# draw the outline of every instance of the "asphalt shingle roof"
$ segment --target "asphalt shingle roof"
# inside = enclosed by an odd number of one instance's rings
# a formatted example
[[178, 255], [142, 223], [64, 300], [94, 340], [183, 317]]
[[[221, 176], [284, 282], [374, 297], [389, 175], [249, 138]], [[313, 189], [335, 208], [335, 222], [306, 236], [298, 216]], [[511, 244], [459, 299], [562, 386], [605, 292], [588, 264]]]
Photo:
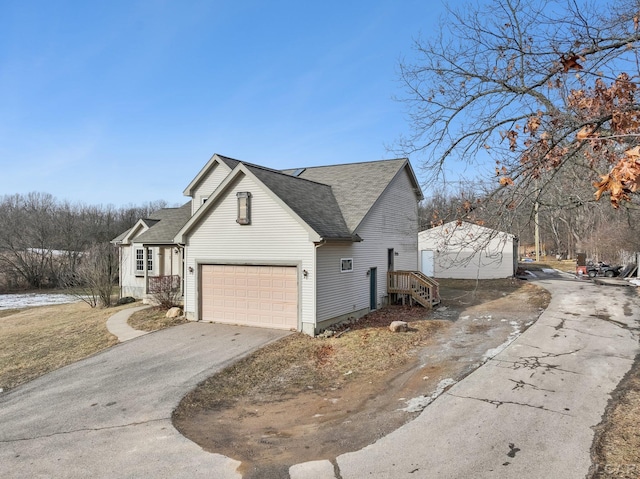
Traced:
[[[348, 229], [353, 233], [377, 200], [395, 176], [407, 163], [407, 159], [396, 159], [369, 162], [305, 168], [296, 178], [330, 185], [335, 199], [338, 205]], [[290, 175], [294, 173], [296, 169], [282, 171]]]
[[328, 239], [354, 239], [352, 233], [347, 226], [332, 190], [331, 186], [291, 176], [282, 172], [265, 168], [256, 165], [244, 164], [252, 173], [306, 222], [309, 226], [321, 236]]
[[184, 226], [191, 216], [191, 202], [189, 202], [178, 208], [167, 208], [159, 210], [153, 214], [149, 218], [144, 220], [150, 228], [135, 239], [136, 242], [147, 244], [172, 244], [177, 233]]
[[[326, 239], [358, 241], [357, 228], [396, 175], [406, 166], [410, 167], [406, 159], [383, 160], [368, 162], [294, 169], [279, 171], [227, 157], [216, 153], [197, 176], [203, 177], [216, 159], [234, 170], [241, 164], [292, 210], [321, 237]], [[198, 223], [197, 217], [214, 202], [199, 210], [191, 223], [189, 204], [179, 209], [162, 210], [151, 219], [161, 221], [139, 236], [136, 241], [152, 244], [172, 243], [178, 234], [188, 222], [190, 226], [181, 233], [188, 235], [188, 231]], [[417, 196], [421, 197], [420, 189], [413, 176]], [[185, 192], [193, 186], [195, 179]]]

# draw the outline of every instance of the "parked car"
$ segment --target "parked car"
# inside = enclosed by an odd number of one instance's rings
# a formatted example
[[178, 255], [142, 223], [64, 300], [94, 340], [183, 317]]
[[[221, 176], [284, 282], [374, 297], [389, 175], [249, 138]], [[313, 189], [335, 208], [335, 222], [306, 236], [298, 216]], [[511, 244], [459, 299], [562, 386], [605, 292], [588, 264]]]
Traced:
[[593, 263], [587, 263], [587, 272], [588, 276], [592, 278], [597, 276], [614, 277], [619, 276], [622, 266], [612, 266], [603, 262]]

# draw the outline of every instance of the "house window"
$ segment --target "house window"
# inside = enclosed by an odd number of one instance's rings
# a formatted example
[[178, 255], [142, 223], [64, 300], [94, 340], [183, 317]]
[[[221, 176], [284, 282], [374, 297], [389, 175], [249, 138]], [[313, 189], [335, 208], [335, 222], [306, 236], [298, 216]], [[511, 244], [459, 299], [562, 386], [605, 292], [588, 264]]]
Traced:
[[352, 272], [353, 270], [353, 259], [351, 258], [343, 258], [340, 260], [341, 264], [341, 272]]
[[249, 225], [251, 221], [251, 217], [250, 213], [251, 207], [251, 201], [250, 203], [251, 193], [249, 192], [237, 192], [237, 198], [238, 204], [237, 219], [236, 221], [241, 225]]
[[[144, 272], [144, 249], [136, 249], [136, 272]], [[152, 272], [153, 268], [153, 262], [152, 251], [148, 249], [147, 258], [147, 270]]]

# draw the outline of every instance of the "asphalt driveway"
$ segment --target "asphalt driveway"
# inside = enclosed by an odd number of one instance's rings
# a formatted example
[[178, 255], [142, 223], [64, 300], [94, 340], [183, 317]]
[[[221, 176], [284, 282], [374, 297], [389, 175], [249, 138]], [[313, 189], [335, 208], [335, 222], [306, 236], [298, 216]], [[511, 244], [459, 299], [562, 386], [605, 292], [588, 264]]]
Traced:
[[89, 358], [46, 375], [0, 396], [0, 478], [45, 477], [65, 478], [214, 477], [221, 479], [242, 477], [235, 471], [240, 463], [223, 456], [209, 453], [180, 435], [171, 425], [171, 413], [185, 393], [210, 375], [260, 347], [289, 333], [282, 331], [204, 323], [190, 323], [128, 341]]

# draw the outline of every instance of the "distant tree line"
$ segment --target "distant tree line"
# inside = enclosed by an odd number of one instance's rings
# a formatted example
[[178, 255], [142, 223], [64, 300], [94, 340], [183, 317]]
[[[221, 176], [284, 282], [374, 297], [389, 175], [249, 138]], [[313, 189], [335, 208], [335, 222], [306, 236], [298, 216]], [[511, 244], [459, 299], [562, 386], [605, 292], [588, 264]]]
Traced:
[[108, 246], [109, 241], [135, 224], [138, 219], [148, 217], [152, 212], [167, 206], [165, 201], [156, 201], [138, 205], [130, 205], [116, 208], [112, 205], [90, 205], [60, 200], [48, 193], [33, 192], [26, 194], [7, 195], [0, 197], [0, 289], [13, 289], [61, 287], [77, 283], [84, 257], [85, 264], [88, 253], [99, 249], [101, 256], [109, 255], [108, 263], [113, 265], [113, 273], [117, 278], [117, 252]]
[[450, 221], [466, 220], [516, 235], [521, 245], [534, 246], [534, 240], [536, 204], [542, 254], [574, 259], [579, 252], [586, 253], [591, 260], [622, 264], [632, 261], [635, 252], [640, 252], [640, 236], [637, 226], [640, 222], [640, 208], [631, 207], [612, 209], [608, 203], [595, 200], [591, 182], [578, 173], [572, 175], [569, 170], [560, 174], [556, 173], [553, 185], [549, 184], [542, 190], [533, 185], [516, 199], [509, 191], [489, 183], [484, 185], [475, 181], [454, 190], [448, 189], [433, 190], [420, 206], [420, 231]]

